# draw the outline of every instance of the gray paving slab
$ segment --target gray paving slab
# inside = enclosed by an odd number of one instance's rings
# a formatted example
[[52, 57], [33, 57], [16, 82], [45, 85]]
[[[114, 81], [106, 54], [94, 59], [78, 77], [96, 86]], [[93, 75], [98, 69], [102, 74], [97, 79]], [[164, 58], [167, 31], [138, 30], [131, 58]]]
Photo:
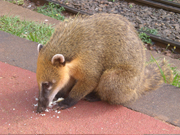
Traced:
[[38, 55], [37, 51], [37, 47], [38, 43], [37, 43], [24, 39], [18, 37], [2, 31], [0, 31], [0, 61], [5, 62], [12, 65], [35, 72], [36, 71], [36, 67], [37, 55]]
[[130, 103], [126, 105], [125, 106], [133, 110], [147, 114], [156, 118], [167, 122], [180, 127], [180, 88], [167, 84], [163, 84], [159, 89], [152, 91], [148, 92], [144, 95], [134, 102]]

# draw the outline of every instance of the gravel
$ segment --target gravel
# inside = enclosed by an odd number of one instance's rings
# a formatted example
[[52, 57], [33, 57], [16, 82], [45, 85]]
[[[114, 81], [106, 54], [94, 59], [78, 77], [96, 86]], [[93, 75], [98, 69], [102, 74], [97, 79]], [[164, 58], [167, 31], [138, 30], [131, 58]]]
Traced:
[[[66, 5], [70, 7], [78, 9], [86, 12], [95, 14], [96, 13], [103, 13], [101, 12], [109, 13], [120, 14], [126, 17], [129, 21], [133, 23], [134, 26], [138, 29], [144, 28], [146, 27], [150, 29], [155, 29], [158, 31], [158, 35], [165, 38], [175, 41], [180, 42], [180, 14], [178, 13], [170, 12], [162, 9], [158, 9], [146, 6], [138, 5], [134, 3], [130, 2], [126, 2], [125, 0], [115, 0], [115, 2], [111, 2], [114, 0], [52, 0]], [[38, 6], [44, 4], [45, 0], [40, 0], [36, 2], [36, 6], [34, 2], [30, 2], [34, 0], [24, 0], [24, 4], [22, 6], [29, 9], [33, 10]], [[171, 0], [174, 2], [180, 3], [180, 0]]]
[[[145, 27], [149, 28], [150, 29], [157, 29], [160, 36], [174, 41], [180, 42], [180, 14], [172, 12], [167, 11], [162, 9], [158, 9], [146, 6], [139, 5], [121, 0], [115, 0], [115, 2], [113, 2], [106, 0], [54, 0], [66, 5], [70, 7], [85, 11], [89, 13], [103, 13], [101, 12], [109, 13], [120, 14], [124, 16], [130, 21], [132, 22], [134, 26], [138, 29]], [[173, 2], [179, 2], [179, 0], [175, 1]]]

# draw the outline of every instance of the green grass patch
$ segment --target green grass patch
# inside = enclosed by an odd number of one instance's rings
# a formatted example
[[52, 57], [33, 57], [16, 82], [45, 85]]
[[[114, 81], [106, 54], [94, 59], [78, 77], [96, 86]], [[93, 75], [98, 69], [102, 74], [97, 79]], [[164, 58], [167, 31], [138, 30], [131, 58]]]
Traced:
[[177, 70], [177, 67], [171, 67], [171, 69], [173, 72], [174, 78], [172, 84], [173, 86], [180, 87], [180, 71]]
[[34, 10], [37, 11], [37, 12], [53, 18], [59, 20], [63, 21], [65, 18], [62, 14], [61, 16], [61, 12], [65, 10], [64, 7], [60, 7], [58, 4], [48, 3], [50, 4], [46, 4], [42, 6], [36, 8], [38, 9]]
[[23, 5], [24, 4], [24, 0], [4, 0], [14, 4]]
[[142, 41], [143, 42], [148, 44], [152, 44], [152, 40], [150, 39], [150, 35], [149, 37], [146, 33], [143, 32], [141, 32], [139, 33], [139, 37]]
[[150, 35], [149, 37], [145, 32], [150, 33], [148, 34], [158, 35], [158, 30], [156, 29], [152, 29], [145, 27], [142, 28], [138, 30], [142, 31], [139, 33], [139, 34], [140, 39], [145, 43], [150, 44], [152, 44], [152, 40], [150, 39]]
[[158, 35], [158, 30], [156, 29], [151, 29], [147, 27], [144, 27], [139, 30], [145, 32], [155, 35]]
[[0, 18], [0, 30], [7, 32], [20, 37], [23, 38], [27, 39], [31, 41], [37, 42], [42, 44], [46, 44], [47, 42], [50, 38], [54, 31], [54, 27], [53, 29], [52, 25], [42, 24], [43, 23], [39, 24], [31, 21], [23, 21], [18, 18], [19, 17], [14, 17], [2, 16]]

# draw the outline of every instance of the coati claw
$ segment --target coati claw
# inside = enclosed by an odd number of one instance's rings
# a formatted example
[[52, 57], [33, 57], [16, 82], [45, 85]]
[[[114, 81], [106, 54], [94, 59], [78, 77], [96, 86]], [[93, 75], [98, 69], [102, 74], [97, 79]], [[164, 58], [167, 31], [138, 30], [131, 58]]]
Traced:
[[57, 105], [53, 107], [53, 110], [62, 110], [68, 108], [68, 105]]

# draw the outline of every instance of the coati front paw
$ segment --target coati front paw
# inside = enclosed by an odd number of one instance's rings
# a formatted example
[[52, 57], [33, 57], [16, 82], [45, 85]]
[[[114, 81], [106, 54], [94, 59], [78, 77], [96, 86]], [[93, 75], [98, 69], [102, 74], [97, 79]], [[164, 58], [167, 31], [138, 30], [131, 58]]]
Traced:
[[57, 103], [59, 104], [55, 106], [54, 105], [53, 110], [62, 110], [70, 107], [67, 106], [69, 105], [63, 104]]
[[78, 101], [69, 97], [66, 98], [62, 101], [57, 103], [59, 104], [57, 105], [52, 109], [56, 110], [60, 110], [68, 108], [76, 104]]
[[101, 99], [97, 96], [95, 92], [91, 92], [91, 93], [85, 96], [84, 99], [85, 100], [91, 102], [101, 101]]

